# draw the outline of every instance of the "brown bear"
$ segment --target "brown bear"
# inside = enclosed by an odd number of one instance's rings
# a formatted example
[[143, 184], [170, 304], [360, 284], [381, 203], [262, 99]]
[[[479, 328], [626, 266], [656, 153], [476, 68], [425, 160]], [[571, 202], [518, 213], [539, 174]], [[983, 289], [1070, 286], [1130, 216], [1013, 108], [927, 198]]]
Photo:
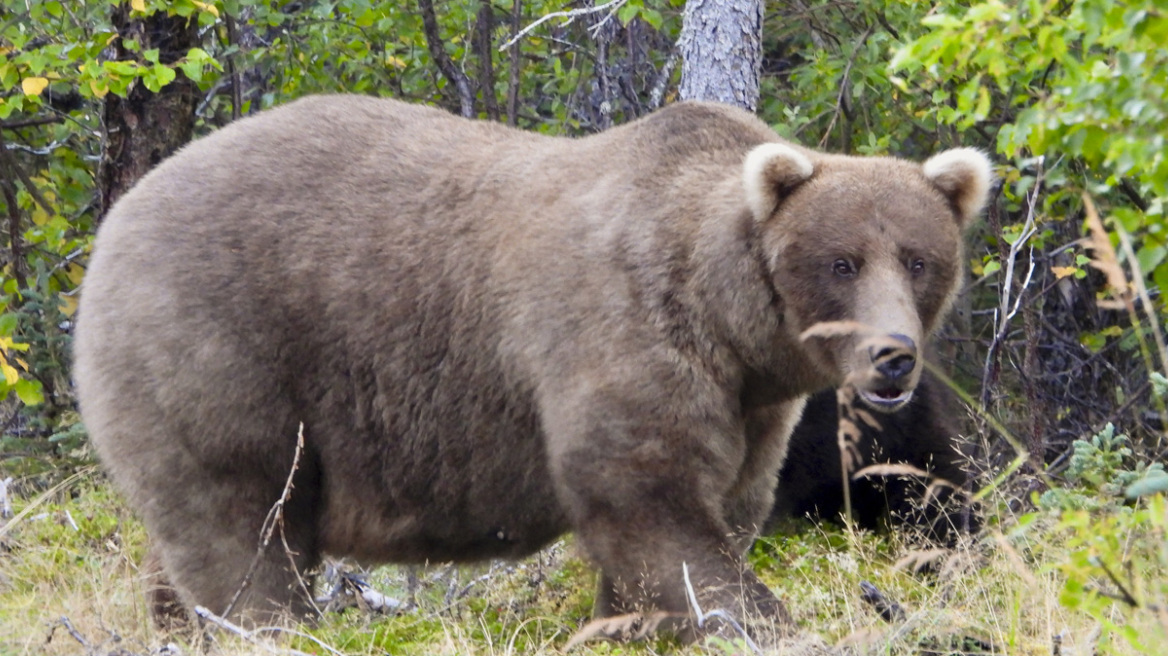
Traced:
[[[915, 352], [945, 311], [959, 281], [963, 228], [983, 206], [992, 170], [984, 155], [969, 149], [948, 150], [924, 162], [828, 155], [786, 143], [754, 116], [724, 105], [682, 102], [624, 126], [578, 140], [543, 136], [390, 100], [327, 95], [302, 100], [240, 121], [190, 145], [149, 174], [109, 212], [97, 235], [82, 298], [76, 338], [76, 380], [84, 419], [103, 462], [145, 522], [164, 571], [184, 603], [258, 622], [279, 611], [308, 612], [311, 602], [302, 578], [326, 553], [371, 562], [465, 561], [528, 554], [569, 530], [602, 572], [595, 612], [601, 616], [646, 609], [688, 614], [685, 568], [700, 606], [782, 623], [788, 620], [780, 600], [743, 564], [743, 553], [770, 512], [778, 469], [807, 394], [863, 373], [865, 399], [893, 410], [909, 400], [921, 370]], [[285, 486], [294, 458], [299, 458], [279, 537], [253, 564], [262, 526]], [[803, 337], [817, 323], [848, 320], [895, 345], [872, 348], [856, 333]]]
[[[918, 535], [938, 544], [951, 544], [959, 533], [975, 530], [979, 523], [960, 492], [969, 477], [957, 420], [958, 406], [953, 392], [941, 381], [925, 371], [909, 403], [896, 412], [876, 416], [879, 427], [859, 421], [855, 450], [859, 468], [886, 463], [905, 464], [930, 475], [867, 476], [848, 482], [852, 516], [857, 525], [867, 529], [904, 525], [921, 530]], [[783, 518], [814, 517], [835, 519], [845, 511], [838, 433], [839, 409], [835, 390], [827, 390], [810, 396], [801, 419], [791, 435], [787, 455], [779, 475], [771, 524], [776, 526]]]

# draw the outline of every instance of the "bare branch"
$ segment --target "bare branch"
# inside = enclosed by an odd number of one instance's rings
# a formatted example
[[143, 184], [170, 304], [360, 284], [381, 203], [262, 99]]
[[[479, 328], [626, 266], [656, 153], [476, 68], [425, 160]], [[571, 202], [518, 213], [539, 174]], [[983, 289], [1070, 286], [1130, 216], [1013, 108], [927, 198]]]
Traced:
[[[1027, 215], [1020, 235], [1003, 255], [1005, 269], [1000, 285], [1001, 298], [999, 307], [995, 312], [995, 329], [993, 338], [987, 351], [982, 384], [982, 407], [987, 405], [991, 388], [992, 378], [997, 370], [994, 362], [1008, 334], [1011, 321], [1018, 311], [1026, 290], [1031, 282], [1035, 266], [1032, 247], [1027, 274], [1019, 286], [1016, 299], [1012, 299], [1015, 263], [1018, 255], [1036, 232], [1036, 209], [1043, 182], [1043, 159], [1039, 157], [1035, 182], [1027, 201]], [[999, 231], [995, 236], [999, 239], [1003, 238]]]
[[[303, 422], [299, 426], [293, 461], [284, 487], [280, 496], [270, 510], [261, 528], [261, 540], [245, 575], [235, 593], [223, 612], [224, 617], [229, 616], [242, 594], [250, 585], [252, 578], [272, 539], [277, 528], [281, 529], [281, 538], [284, 543], [286, 553], [289, 549], [283, 534], [283, 510], [293, 488], [293, 480], [298, 468], [304, 445]], [[293, 561], [293, 569], [299, 580], [299, 574]], [[300, 579], [301, 584], [305, 585], [304, 581]]]
[[490, 0], [480, 0], [479, 9], [473, 31], [473, 43], [479, 66], [478, 85], [487, 115], [490, 120], [497, 121], [501, 118], [495, 94], [495, 75], [492, 57], [491, 36], [495, 27], [494, 12]]
[[66, 616], [62, 616], [58, 619], [57, 624], [65, 628], [68, 633], [79, 643], [86, 648], [87, 652], [91, 650], [91, 646], [84, 637], [72, 624]]
[[47, 213], [53, 214], [54, 210], [42, 195], [37, 187], [26, 173], [18, 164], [12, 156], [8, 146], [0, 135], [0, 158], [3, 158], [5, 166], [10, 169], [10, 173], [16, 176], [24, 185], [26, 190], [37, 204]]
[[522, 8], [522, 0], [513, 0], [513, 4], [511, 16], [511, 24], [512, 38], [509, 42], [511, 46], [507, 104], [507, 125], [513, 127], [517, 125], [520, 69], [521, 63], [519, 37]]
[[457, 90], [460, 106], [460, 113], [463, 117], [470, 118], [475, 117], [474, 96], [468, 76], [456, 66], [445, 49], [439, 33], [437, 21], [432, 0], [418, 0], [423, 20], [423, 27], [429, 51], [440, 71]]
[[611, 0], [605, 4], [577, 9], [549, 13], [537, 20], [518, 32], [510, 39], [499, 47], [500, 52], [509, 48], [527, 34], [543, 23], [556, 18], [566, 18], [565, 25], [569, 24], [576, 18], [582, 16], [609, 10], [609, 14], [591, 29], [596, 29], [603, 26], [627, 0]]
[[58, 117], [35, 118], [9, 122], [0, 122], [0, 129], [5, 129], [12, 130], [24, 128], [64, 122], [64, 117]]
[[650, 110], [658, 109], [661, 105], [663, 100], [665, 90], [668, 86], [678, 62], [679, 62], [679, 55], [676, 49], [672, 49], [666, 61], [658, 73], [656, 80], [650, 92], [649, 105]]
[[[237, 120], [241, 117], [242, 107], [242, 77], [236, 62], [237, 54], [232, 54], [227, 58], [228, 72], [230, 81], [232, 102], [232, 121]], [[229, 50], [232, 46], [237, 46], [239, 41], [236, 20], [231, 14], [225, 14], [225, 21]]]
[[863, 34], [856, 40], [842, 75], [835, 110], [822, 138], [819, 143], [819, 147], [823, 148], [841, 113], [846, 115], [851, 113], [849, 95], [851, 86], [850, 81], [850, 72], [860, 50], [864, 43], [874, 30], [874, 26], [869, 25]]

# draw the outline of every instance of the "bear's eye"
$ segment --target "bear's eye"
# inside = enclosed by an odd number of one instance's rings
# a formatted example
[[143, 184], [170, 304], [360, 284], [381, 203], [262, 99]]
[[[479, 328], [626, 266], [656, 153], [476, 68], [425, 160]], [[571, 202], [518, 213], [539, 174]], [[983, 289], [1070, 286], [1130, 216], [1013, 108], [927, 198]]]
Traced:
[[837, 276], [848, 278], [854, 277], [857, 273], [857, 268], [850, 260], [840, 258], [833, 263], [833, 271]]
[[925, 270], [925, 263], [923, 259], [915, 258], [909, 264], [909, 271], [914, 277], [923, 274]]

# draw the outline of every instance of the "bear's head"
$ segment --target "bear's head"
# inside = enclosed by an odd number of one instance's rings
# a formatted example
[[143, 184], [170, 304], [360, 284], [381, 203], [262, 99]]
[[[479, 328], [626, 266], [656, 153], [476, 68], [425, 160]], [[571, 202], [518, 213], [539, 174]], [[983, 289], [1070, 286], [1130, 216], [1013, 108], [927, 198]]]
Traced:
[[828, 155], [781, 143], [760, 144], [747, 155], [743, 166], [746, 197], [758, 229], [785, 327], [805, 344], [805, 352], [828, 385], [855, 384], [861, 398], [875, 410], [894, 411], [909, 401], [922, 371], [919, 349], [947, 311], [960, 285], [963, 256], [962, 232], [985, 205], [993, 175], [990, 162], [980, 151], [962, 148], [945, 151], [920, 164], [898, 159]]

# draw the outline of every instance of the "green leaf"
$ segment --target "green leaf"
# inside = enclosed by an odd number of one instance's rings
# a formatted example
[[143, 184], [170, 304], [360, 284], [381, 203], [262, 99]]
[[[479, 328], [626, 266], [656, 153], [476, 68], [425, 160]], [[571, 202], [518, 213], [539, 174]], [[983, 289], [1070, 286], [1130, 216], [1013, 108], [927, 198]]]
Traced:
[[645, 8], [641, 13], [641, 18], [647, 23], [655, 29], [660, 30], [664, 27], [664, 16], [659, 12], [650, 8]]
[[620, 8], [617, 16], [622, 25], [627, 25], [632, 19], [636, 17], [641, 10], [641, 6], [629, 3]]
[[36, 380], [22, 378], [13, 385], [13, 388], [20, 400], [26, 405], [38, 405], [44, 402], [43, 389], [41, 383]]

